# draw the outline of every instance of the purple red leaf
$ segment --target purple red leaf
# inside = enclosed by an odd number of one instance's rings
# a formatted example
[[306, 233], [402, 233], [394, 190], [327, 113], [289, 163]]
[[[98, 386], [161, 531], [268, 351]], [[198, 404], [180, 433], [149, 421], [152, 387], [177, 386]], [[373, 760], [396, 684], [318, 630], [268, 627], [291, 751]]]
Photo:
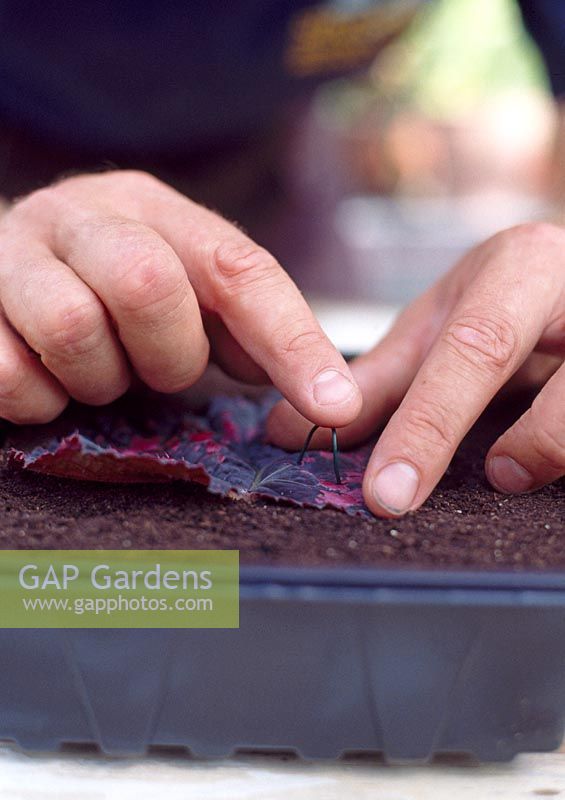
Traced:
[[79, 424], [57, 422], [37, 429], [32, 441], [16, 442], [10, 451], [10, 462], [22, 469], [69, 478], [113, 482], [149, 482], [179, 479], [201, 483], [213, 494], [250, 498], [267, 498], [315, 508], [333, 507], [354, 515], [372, 516], [363, 502], [361, 487], [362, 475], [370, 453], [370, 445], [340, 455], [341, 485], [336, 484], [331, 452], [309, 450], [300, 466], [297, 453], [289, 453], [264, 442], [264, 428], [266, 417], [276, 398], [271, 394], [261, 400], [218, 396], [212, 400], [205, 414], [200, 415], [172, 410], [164, 406], [157, 416], [142, 416], [112, 409], [90, 409], [82, 414]]

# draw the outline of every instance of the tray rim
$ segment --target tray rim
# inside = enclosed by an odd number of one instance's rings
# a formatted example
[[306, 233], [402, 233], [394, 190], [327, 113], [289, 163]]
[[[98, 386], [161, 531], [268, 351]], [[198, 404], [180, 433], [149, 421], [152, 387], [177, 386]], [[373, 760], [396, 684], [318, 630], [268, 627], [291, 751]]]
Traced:
[[398, 565], [392, 566], [293, 566], [280, 564], [240, 564], [240, 586], [245, 588], [274, 586], [287, 587], [316, 587], [336, 590], [349, 588], [362, 589], [453, 590], [501, 592], [550, 592], [565, 596], [565, 572], [536, 569], [513, 570], [503, 569], [482, 570], [461, 568], [435, 568]]

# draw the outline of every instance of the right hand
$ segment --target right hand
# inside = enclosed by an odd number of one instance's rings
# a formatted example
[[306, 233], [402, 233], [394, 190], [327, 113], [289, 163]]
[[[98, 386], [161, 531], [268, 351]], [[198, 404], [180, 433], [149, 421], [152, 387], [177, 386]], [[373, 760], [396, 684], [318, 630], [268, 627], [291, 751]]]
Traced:
[[152, 389], [171, 393], [189, 387], [201, 376], [211, 356], [228, 374], [249, 383], [273, 382], [297, 411], [312, 422], [326, 427], [347, 425], [357, 417], [362, 403], [360, 391], [343, 359], [323, 333], [299, 290], [273, 257], [234, 226], [144, 172], [121, 172], [76, 176], [34, 193], [16, 203], [0, 220], [0, 417], [19, 424], [49, 422], [63, 410], [70, 397], [91, 405], [106, 404], [126, 392], [133, 371]]

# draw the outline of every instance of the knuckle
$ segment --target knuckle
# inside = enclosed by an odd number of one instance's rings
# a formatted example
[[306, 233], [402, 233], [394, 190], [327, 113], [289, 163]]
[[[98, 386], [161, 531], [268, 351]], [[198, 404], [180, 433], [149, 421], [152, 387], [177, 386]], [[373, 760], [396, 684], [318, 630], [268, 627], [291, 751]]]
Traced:
[[280, 335], [275, 337], [276, 340], [281, 342], [280, 349], [281, 356], [285, 358], [296, 355], [300, 356], [307, 352], [311, 353], [327, 346], [327, 341], [325, 336], [322, 331], [312, 327], [312, 323], [309, 320], [302, 323], [295, 323]]
[[403, 423], [405, 438], [410, 444], [411, 449], [417, 452], [422, 451], [427, 453], [431, 450], [435, 452], [439, 451], [448, 451], [454, 449], [458, 443], [458, 430], [453, 417], [453, 412], [444, 407], [440, 402], [428, 402], [424, 405], [410, 409], [404, 414]]
[[217, 246], [212, 256], [212, 272], [216, 279], [217, 286], [222, 292], [235, 293], [242, 290], [248, 290], [261, 286], [266, 283], [271, 284], [280, 281], [282, 271], [277, 261], [268, 251], [252, 242], [224, 242]]
[[175, 312], [185, 299], [186, 282], [183, 274], [172, 266], [170, 254], [162, 248], [153, 247], [144, 249], [141, 254], [130, 254], [128, 269], [117, 276], [114, 289], [116, 302], [120, 311], [146, 321], [157, 315], [168, 315]]
[[101, 336], [105, 331], [105, 319], [103, 309], [95, 302], [84, 302], [77, 305], [52, 310], [50, 314], [41, 327], [41, 341], [37, 350], [49, 353], [62, 353], [69, 356], [83, 356], [93, 351], [101, 343]]
[[444, 335], [444, 339], [451, 349], [461, 359], [473, 368], [478, 368], [489, 373], [509, 372], [516, 362], [520, 351], [520, 339], [516, 325], [498, 313], [488, 314], [481, 314], [473, 314], [458, 318], [450, 323]]
[[33, 221], [44, 218], [46, 213], [49, 213], [52, 209], [60, 207], [62, 200], [62, 194], [59, 186], [52, 185], [33, 192], [26, 196], [21, 198], [14, 203], [9, 214], [9, 219], [16, 222]]
[[56, 241], [61, 243], [66, 256], [66, 260], [71, 264], [81, 262], [85, 243], [95, 242], [106, 249], [109, 255], [108, 271], [111, 276], [115, 272], [119, 274], [123, 264], [127, 262], [127, 258], [130, 252], [135, 252], [135, 246], [139, 239], [140, 231], [140, 225], [128, 219], [114, 214], [101, 214], [83, 219], [78, 223], [72, 218], [62, 217], [56, 220], [55, 233]]

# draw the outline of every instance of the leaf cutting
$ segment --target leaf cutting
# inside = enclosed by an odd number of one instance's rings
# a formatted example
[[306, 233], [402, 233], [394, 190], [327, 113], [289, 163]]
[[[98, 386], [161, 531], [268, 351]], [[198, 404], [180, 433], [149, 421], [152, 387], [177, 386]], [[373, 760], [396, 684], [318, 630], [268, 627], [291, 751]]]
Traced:
[[201, 484], [215, 495], [253, 500], [264, 498], [315, 508], [334, 507], [351, 515], [372, 516], [363, 502], [361, 487], [362, 475], [371, 451], [370, 445], [340, 454], [337, 478], [335, 466], [335, 453], [318, 450], [308, 450], [302, 454], [289, 453], [266, 442], [264, 434], [267, 415], [277, 398], [271, 393], [260, 400], [220, 396], [213, 398], [204, 412], [197, 414], [167, 406], [146, 415], [118, 404], [114, 407], [81, 409], [79, 421], [72, 414], [49, 425], [37, 427], [31, 435], [14, 435], [9, 453], [10, 464], [21, 469], [75, 479], [111, 482], [145, 482], [184, 480]]

